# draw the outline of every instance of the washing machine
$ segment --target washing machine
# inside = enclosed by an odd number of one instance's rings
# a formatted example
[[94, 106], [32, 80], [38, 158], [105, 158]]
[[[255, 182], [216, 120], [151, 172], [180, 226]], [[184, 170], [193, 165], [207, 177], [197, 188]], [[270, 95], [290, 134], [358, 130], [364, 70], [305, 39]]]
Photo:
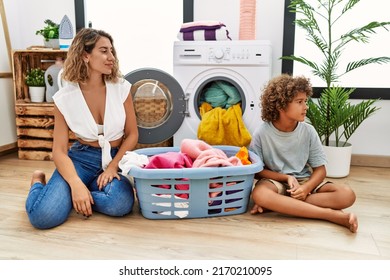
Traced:
[[260, 95], [263, 88], [270, 78], [272, 69], [271, 65], [272, 57], [272, 50], [270, 41], [264, 40], [238, 40], [236, 41], [176, 41], [174, 44], [174, 56], [173, 75], [184, 90], [185, 100], [185, 115], [182, 124], [173, 137], [173, 142], [175, 146], [179, 146], [182, 140], [186, 138], [196, 139], [198, 127], [201, 120], [199, 109], [202, 100], [202, 96], [208, 87], [215, 82], [222, 81], [235, 88], [236, 88], [241, 98], [241, 105], [243, 120], [246, 127], [249, 131], [252, 134], [261, 121], [260, 106]]
[[270, 78], [271, 74], [271, 45], [269, 41], [260, 41], [256, 40], [246, 41], [175, 41], [173, 48], [173, 75], [156, 68], [145, 68], [137, 69], [124, 76], [132, 85], [131, 89], [138, 127], [140, 144], [155, 145], [171, 139], [174, 146], [179, 146], [182, 140], [186, 138], [196, 139], [198, 127], [201, 120], [199, 109], [205, 89], [215, 82], [222, 81], [235, 88], [240, 95], [243, 120], [248, 130], [252, 133], [261, 121], [260, 115], [259, 98], [263, 87]]

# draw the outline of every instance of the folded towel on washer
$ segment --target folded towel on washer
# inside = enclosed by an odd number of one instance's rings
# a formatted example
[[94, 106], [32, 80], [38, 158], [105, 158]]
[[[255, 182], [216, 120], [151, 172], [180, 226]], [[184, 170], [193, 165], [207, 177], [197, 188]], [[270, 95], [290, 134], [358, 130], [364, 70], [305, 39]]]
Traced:
[[225, 25], [225, 24], [219, 21], [211, 20], [205, 20], [201, 21], [187, 22], [181, 25], [180, 32], [184, 32], [196, 30], [205, 29], [215, 29]]
[[225, 24], [217, 21], [202, 21], [198, 22], [194, 22], [186, 23], [182, 24], [179, 32], [177, 38], [182, 41], [210, 41], [227, 40], [231, 40], [229, 33], [227, 29]]
[[241, 104], [236, 104], [227, 109], [217, 107], [208, 111], [206, 110], [212, 107], [203, 103], [200, 108], [201, 118], [197, 133], [197, 137], [211, 145], [231, 145], [240, 147], [249, 145], [251, 141], [251, 135], [245, 125], [242, 116]]

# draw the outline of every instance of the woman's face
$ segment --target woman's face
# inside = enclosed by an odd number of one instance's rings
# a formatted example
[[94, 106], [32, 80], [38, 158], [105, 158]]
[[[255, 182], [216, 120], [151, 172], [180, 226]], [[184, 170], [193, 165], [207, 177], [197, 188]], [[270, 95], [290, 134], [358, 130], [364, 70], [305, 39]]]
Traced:
[[108, 75], [111, 74], [115, 61], [114, 55], [112, 51], [113, 48], [109, 39], [105, 37], [100, 37], [96, 43], [91, 53], [86, 55], [86, 58], [88, 62], [90, 74], [92, 75], [93, 72], [99, 72], [100, 74], [104, 74]]

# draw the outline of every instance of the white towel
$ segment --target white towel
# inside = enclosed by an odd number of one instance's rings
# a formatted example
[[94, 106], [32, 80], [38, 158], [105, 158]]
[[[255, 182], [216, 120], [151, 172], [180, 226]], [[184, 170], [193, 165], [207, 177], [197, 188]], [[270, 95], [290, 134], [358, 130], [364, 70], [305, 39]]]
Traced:
[[142, 155], [132, 151], [127, 151], [120, 161], [119, 163], [119, 167], [121, 170], [122, 175], [127, 176], [132, 167], [139, 167], [143, 168], [144, 167], [149, 163], [149, 159], [146, 155]]

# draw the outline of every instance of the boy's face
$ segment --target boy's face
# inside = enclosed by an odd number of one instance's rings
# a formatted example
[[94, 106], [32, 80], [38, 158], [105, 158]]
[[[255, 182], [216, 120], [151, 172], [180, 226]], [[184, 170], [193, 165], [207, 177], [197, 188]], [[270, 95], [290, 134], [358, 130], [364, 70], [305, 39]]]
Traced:
[[299, 92], [294, 98], [291, 103], [289, 103], [284, 111], [285, 116], [295, 121], [301, 122], [305, 120], [306, 113], [308, 108], [307, 103], [308, 99], [305, 93], [301, 92]]

